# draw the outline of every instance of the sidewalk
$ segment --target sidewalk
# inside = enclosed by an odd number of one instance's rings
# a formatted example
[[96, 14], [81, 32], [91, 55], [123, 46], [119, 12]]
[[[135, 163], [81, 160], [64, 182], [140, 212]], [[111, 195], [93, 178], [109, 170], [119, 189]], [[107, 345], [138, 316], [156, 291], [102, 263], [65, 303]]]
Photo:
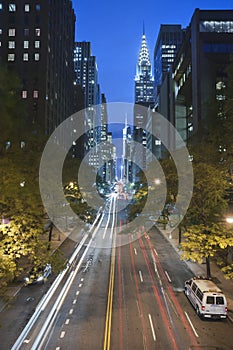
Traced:
[[[212, 279], [217, 286], [222, 290], [225, 295], [227, 299], [228, 307], [228, 317], [233, 324], [233, 280], [227, 280], [220, 269], [213, 260], [210, 263], [211, 269], [211, 273]], [[178, 233], [178, 228], [171, 232], [171, 229], [167, 229], [165, 230], [157, 226], [158, 229], [174, 248], [180, 256], [182, 252], [179, 246]], [[206, 264], [201, 264], [189, 261], [185, 261], [189, 268], [195, 276], [206, 276]]]
[[[7, 306], [11, 301], [11, 300], [15, 298], [21, 289], [24, 285], [24, 283], [22, 282], [15, 283], [11, 282], [7, 287], [0, 289], [0, 312], [2, 312]], [[50, 249], [51, 253], [52, 253], [57, 249], [60, 247], [67, 237], [66, 233], [62, 233], [55, 228], [53, 231], [53, 234]]]

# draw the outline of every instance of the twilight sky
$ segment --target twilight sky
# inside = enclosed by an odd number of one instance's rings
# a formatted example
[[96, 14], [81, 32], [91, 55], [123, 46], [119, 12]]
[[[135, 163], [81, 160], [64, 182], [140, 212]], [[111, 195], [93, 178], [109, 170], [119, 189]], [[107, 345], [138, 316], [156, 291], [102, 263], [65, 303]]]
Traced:
[[134, 80], [137, 60], [141, 43], [143, 20], [145, 24], [145, 31], [151, 59], [153, 66], [153, 52], [160, 26], [160, 24], [181, 24], [183, 28], [189, 24], [195, 8], [206, 9], [233, 9], [232, 0], [167, 0], [163, 1], [147, 0], [85, 0], [72, 0], [76, 16], [76, 41], [90, 41], [92, 46], [92, 54], [97, 57], [99, 80], [101, 91], [105, 93], [108, 102], [134, 102]]

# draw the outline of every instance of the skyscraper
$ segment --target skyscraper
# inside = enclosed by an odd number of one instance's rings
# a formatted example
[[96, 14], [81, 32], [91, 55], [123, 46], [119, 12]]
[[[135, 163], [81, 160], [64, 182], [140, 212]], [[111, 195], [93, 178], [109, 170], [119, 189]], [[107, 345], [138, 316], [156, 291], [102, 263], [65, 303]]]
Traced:
[[[154, 105], [154, 79], [152, 73], [152, 69], [149, 52], [147, 44], [145, 32], [143, 27], [143, 32], [141, 46], [137, 65], [136, 69], [135, 84], [135, 96], [134, 119], [134, 139], [138, 144], [143, 145], [146, 149], [146, 132], [145, 130], [147, 122], [147, 108]], [[136, 165], [140, 168], [145, 169], [146, 165], [145, 148], [144, 150], [140, 147], [136, 147], [134, 153], [134, 161]]]
[[9, 69], [15, 71], [21, 80], [22, 88], [20, 93], [26, 109], [28, 122], [40, 128], [49, 135], [64, 119], [73, 113], [74, 104], [73, 83], [74, 79], [73, 58], [75, 18], [74, 12], [72, 6], [72, 1], [68, 0], [35, 1], [31, 0], [24, 1], [22, 0], [12, 1], [2, 0], [0, 3], [0, 64], [7, 65]]
[[174, 24], [164, 25], [160, 25], [160, 29], [156, 43], [154, 51], [154, 63], [155, 97], [155, 102], [158, 103], [158, 96], [160, 92], [160, 87], [166, 74], [174, 61], [177, 53], [180, 48], [183, 41], [184, 31], [181, 27], [181, 25], [172, 25]]

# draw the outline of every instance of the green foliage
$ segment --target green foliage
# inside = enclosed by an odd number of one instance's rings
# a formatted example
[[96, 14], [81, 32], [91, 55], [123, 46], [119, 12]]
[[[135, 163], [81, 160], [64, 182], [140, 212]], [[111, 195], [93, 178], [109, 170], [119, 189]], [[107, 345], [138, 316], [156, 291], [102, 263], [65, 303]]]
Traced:
[[227, 207], [226, 192], [228, 185], [226, 179], [225, 173], [220, 170], [209, 164], [201, 163], [195, 163], [195, 161], [193, 165], [194, 173], [194, 181], [193, 194], [191, 202], [186, 217], [186, 222], [190, 225], [210, 225], [215, 222], [215, 223], [222, 219], [225, 211]]

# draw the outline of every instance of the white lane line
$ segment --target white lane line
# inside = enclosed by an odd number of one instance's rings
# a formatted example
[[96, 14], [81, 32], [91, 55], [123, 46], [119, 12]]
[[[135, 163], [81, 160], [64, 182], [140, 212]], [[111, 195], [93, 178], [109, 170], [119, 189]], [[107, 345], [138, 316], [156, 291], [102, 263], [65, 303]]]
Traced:
[[30, 341], [30, 339], [26, 339], [25, 338], [24, 343], [28, 344]]
[[186, 311], [185, 313], [186, 317], [188, 320], [194, 333], [196, 337], [199, 337], [190, 319]]
[[154, 251], [157, 256], [158, 256], [158, 254], [155, 248], [154, 247]]
[[70, 319], [66, 319], [65, 324], [66, 325], [68, 325], [70, 321]]
[[134, 250], [135, 255], [137, 255], [137, 249], [135, 247]]
[[143, 282], [142, 272], [139, 270], [139, 274], [141, 282]]
[[60, 350], [60, 347], [56, 347], [56, 349], [54, 350]]
[[152, 334], [154, 341], [156, 341], [156, 337], [153, 324], [151, 315], [149, 313], [148, 315], [150, 324], [152, 332]]
[[81, 291], [77, 291], [76, 294], [78, 296], [80, 292]]
[[83, 283], [79, 284], [79, 288], [83, 287], [82, 286], [82, 284]]
[[60, 338], [64, 338], [66, 332], [64, 331], [62, 331], [60, 335]]
[[69, 314], [71, 315], [73, 313], [73, 309], [70, 309]]
[[165, 269], [165, 273], [169, 282], [171, 283], [172, 282], [169, 275], [168, 274], [168, 273]]
[[84, 280], [84, 278], [81, 278], [81, 282], [85, 281]]
[[76, 304], [77, 300], [75, 298], [73, 301], [73, 304]]
[[141, 317], [141, 315], [138, 301], [136, 298], [137, 309], [138, 308], [139, 317]]

